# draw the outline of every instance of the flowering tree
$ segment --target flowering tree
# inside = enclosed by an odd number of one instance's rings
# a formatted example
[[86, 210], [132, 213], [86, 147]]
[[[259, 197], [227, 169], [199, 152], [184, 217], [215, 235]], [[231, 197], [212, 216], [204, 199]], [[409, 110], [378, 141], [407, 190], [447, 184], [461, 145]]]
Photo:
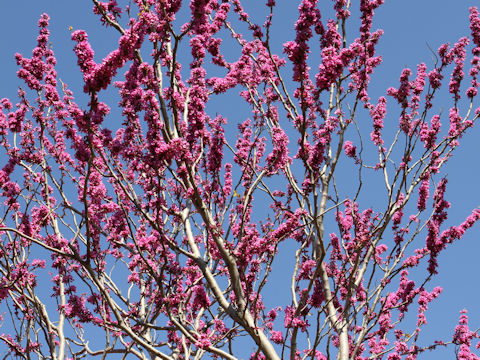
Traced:
[[[300, 0], [295, 39], [283, 44], [285, 57], [274, 54], [269, 37], [275, 26], [275, 0], [261, 5], [268, 14], [263, 25], [257, 25], [244, 10], [239, 0], [193, 0], [187, 5], [180, 0], [136, 0], [122, 9], [115, 0], [104, 2], [93, 0], [93, 10], [107, 30], [119, 32], [118, 46], [97, 64], [85, 30], [72, 30], [74, 49], [83, 78], [87, 107], [80, 106], [66, 84], [57, 78], [55, 54], [49, 45], [48, 15], [40, 16], [38, 43], [29, 59], [17, 53], [18, 75], [26, 84], [15, 107], [9, 99], [1, 99], [0, 126], [1, 161], [0, 294], [3, 328], [0, 338], [12, 358], [64, 359], [101, 358], [143, 359], [238, 358], [249, 356], [253, 359], [415, 359], [424, 351], [443, 346], [455, 346], [458, 359], [477, 359], [472, 342], [480, 333], [469, 328], [466, 312], [461, 314], [458, 326], [443, 339], [424, 347], [419, 345], [429, 303], [440, 294], [441, 288], [429, 288], [429, 282], [438, 272], [438, 255], [480, 219], [480, 210], [475, 208], [461, 224], [447, 225], [446, 177], [441, 170], [480, 114], [474, 107], [479, 85], [480, 55], [480, 19], [478, 9], [470, 8], [470, 36], [438, 48], [435, 63], [401, 71], [399, 85], [389, 88], [383, 98], [370, 99], [370, 78], [382, 59], [375, 51], [383, 30], [372, 29], [372, 16], [383, 0], [333, 1], [332, 19], [323, 20], [317, 0]], [[251, 112], [229, 116], [209, 111], [224, 94], [236, 95]], [[116, 88], [120, 98], [121, 118], [111, 119], [104, 93]], [[280, 270], [290, 296], [276, 296], [268, 280]], [[442, 114], [434, 102], [443, 85], [450, 94], [449, 114]], [[372, 207], [365, 194], [369, 183], [374, 183], [378, 197]], [[227, 62], [224, 45], [241, 50], [234, 60]], [[288, 270], [277, 259], [283, 252], [295, 260]], [[359, 7], [360, 29], [352, 24], [351, 7]], [[397, 125], [386, 127], [387, 99]], [[408, 275], [413, 268], [424, 277]], [[189, 9], [188, 21], [179, 21]]]

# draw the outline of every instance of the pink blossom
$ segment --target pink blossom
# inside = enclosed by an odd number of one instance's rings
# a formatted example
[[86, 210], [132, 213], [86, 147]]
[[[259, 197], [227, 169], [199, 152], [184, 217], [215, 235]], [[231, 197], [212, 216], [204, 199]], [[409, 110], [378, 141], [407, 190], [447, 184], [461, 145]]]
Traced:
[[313, 35], [311, 27], [314, 26], [317, 33], [323, 33], [323, 27], [320, 21], [320, 13], [317, 7], [317, 0], [303, 0], [299, 6], [299, 17], [295, 25], [296, 37], [295, 41], [291, 41], [284, 44], [284, 51], [292, 62], [294, 67], [293, 81], [301, 81], [309, 76], [307, 75], [308, 68], [306, 62], [310, 51], [307, 42]]
[[338, 51], [334, 46], [330, 46], [323, 49], [321, 54], [322, 58], [322, 62], [319, 66], [317, 75], [315, 76], [316, 80], [317, 90], [320, 92], [329, 89], [331, 85], [335, 82], [342, 73], [345, 65], [349, 58], [342, 58], [341, 54]]
[[442, 75], [440, 70], [439, 69], [435, 69], [431, 71], [428, 74], [429, 81], [432, 88], [435, 89], [439, 88], [441, 85], [441, 80], [443, 79], [443, 75]]
[[371, 109], [370, 110], [370, 114], [373, 120], [373, 127], [374, 129], [371, 134], [371, 139], [374, 144], [378, 146], [382, 146], [384, 142], [381, 136], [381, 131], [383, 128], [383, 121], [386, 115], [386, 100], [384, 97], [380, 97], [377, 106]]
[[210, 339], [207, 334], [202, 334], [204, 333], [200, 334], [198, 338], [195, 342], [195, 346], [201, 349], [207, 350], [212, 344]]
[[429, 272], [433, 274], [437, 272], [437, 265], [438, 267], [437, 259], [439, 252], [445, 248], [445, 243], [439, 237], [439, 229], [441, 224], [446, 220], [447, 216], [446, 209], [450, 208], [450, 203], [443, 198], [445, 193], [447, 180], [444, 177], [437, 186], [434, 196], [434, 214], [427, 224], [428, 230], [428, 234], [426, 240], [426, 246], [430, 253], [429, 266], [428, 268]]
[[306, 260], [301, 264], [299, 273], [298, 278], [301, 279], [309, 279], [312, 275], [312, 271], [316, 266], [316, 261], [309, 259], [310, 260]]
[[270, 337], [273, 342], [277, 344], [281, 344], [283, 341], [283, 336], [282, 332], [274, 330], [272, 330], [271, 333], [271, 337]]
[[349, 157], [355, 158], [357, 149], [354, 144], [350, 141], [348, 140], [343, 143], [343, 150], [345, 151], [345, 155], [346, 155]]
[[337, 13], [337, 18], [340, 19], [347, 19], [350, 15], [350, 11], [347, 9], [346, 4], [347, 6], [347, 1], [345, 0], [336, 0], [335, 5], [334, 7]]
[[430, 180], [429, 177], [425, 177], [427, 178], [422, 179], [421, 184], [419, 188], [419, 195], [417, 203], [417, 209], [420, 211], [424, 211], [426, 207], [426, 202], [428, 198], [429, 194], [429, 184]]
[[387, 245], [383, 244], [381, 244], [375, 248], [375, 260], [377, 264], [382, 264], [383, 262], [380, 256], [382, 253], [386, 252], [388, 248]]
[[[100, 12], [99, 7], [106, 15], [110, 20], [116, 21], [117, 18], [121, 17], [122, 10], [118, 5], [117, 1], [115, 0], [110, 0], [107, 2], [98, 1], [98, 7], [96, 6], [93, 7], [93, 12], [96, 14], [101, 15], [101, 10]], [[111, 24], [103, 18], [103, 16], [102, 15], [101, 20], [102, 24], [107, 27]]]
[[289, 140], [287, 136], [283, 130], [278, 127], [272, 128], [272, 135], [273, 149], [271, 153], [267, 156], [266, 160], [268, 172], [269, 175], [276, 173], [281, 169], [283, 169], [289, 161], [288, 152], [288, 144]]
[[441, 125], [440, 120], [440, 115], [434, 115], [430, 122], [430, 129], [427, 123], [423, 123], [420, 132], [420, 138], [424, 143], [424, 147], [428, 149], [432, 149], [436, 144], [437, 137], [440, 130]]
[[480, 47], [480, 19], [478, 9], [476, 6], [469, 8], [470, 15], [469, 20], [470, 18], [470, 26], [472, 38], [473, 43], [478, 47]]
[[454, 63], [455, 61], [455, 67], [452, 73], [451, 78], [449, 85], [449, 92], [453, 94], [455, 101], [459, 101], [460, 97], [459, 93], [461, 81], [463, 80], [464, 76], [463, 68], [465, 60], [466, 53], [465, 48], [469, 42], [468, 38], [464, 37], [459, 40], [459, 42], [454, 45], [452, 51], [455, 56]]
[[460, 346], [460, 350], [458, 354], [458, 358], [464, 360], [477, 360], [480, 358], [472, 353], [470, 349], [472, 339], [480, 336], [475, 332], [471, 331], [468, 326], [468, 318], [466, 310], [462, 310], [461, 315], [459, 321], [459, 325], [455, 328], [455, 332], [453, 338], [453, 343]]
[[449, 112], [450, 126], [449, 131], [449, 135], [453, 137], [459, 135], [459, 134], [462, 130], [462, 126], [461, 122], [462, 120], [458, 113], [458, 109], [456, 108], [451, 108]]

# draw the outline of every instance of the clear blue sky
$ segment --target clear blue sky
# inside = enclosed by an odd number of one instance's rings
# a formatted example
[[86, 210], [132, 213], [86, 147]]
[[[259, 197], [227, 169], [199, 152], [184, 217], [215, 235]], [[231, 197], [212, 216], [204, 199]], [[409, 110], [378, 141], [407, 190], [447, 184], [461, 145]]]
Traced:
[[[3, 14], [0, 29], [2, 36], [2, 49], [0, 53], [0, 98], [9, 97], [15, 103], [17, 86], [21, 83], [14, 76], [17, 69], [13, 54], [18, 51], [28, 57], [36, 43], [37, 29], [36, 22], [43, 11], [51, 16], [51, 39], [58, 62], [57, 70], [59, 75], [77, 95], [77, 100], [83, 96], [80, 83], [81, 78], [72, 49], [74, 44], [70, 39], [69, 25], [76, 29], [85, 29], [88, 33], [98, 61], [112, 49], [119, 35], [113, 30], [101, 27], [97, 18], [91, 13], [92, 3], [87, 0], [23, 0], [19, 1], [3, 1], [1, 9]], [[387, 0], [385, 5], [378, 10], [374, 27], [384, 28], [385, 34], [380, 42], [379, 51], [385, 60], [373, 80], [372, 99], [382, 95], [389, 86], [396, 86], [402, 68], [406, 66], [415, 69], [418, 62], [426, 62], [429, 67], [433, 62], [431, 53], [426, 44], [435, 50], [443, 42], [454, 42], [461, 36], [469, 34], [468, 21], [468, 7], [480, 4], [474, 0]], [[430, 283], [430, 287], [441, 285], [445, 291], [429, 308], [426, 338], [449, 337], [452, 333], [461, 309], [468, 308], [471, 327], [480, 326], [480, 291], [479, 280], [480, 226], [477, 226], [439, 258], [441, 274]], [[450, 224], [457, 224], [470, 213], [471, 209], [480, 205], [478, 142], [480, 138], [480, 126], [463, 139], [461, 147], [455, 152], [454, 159], [447, 167], [449, 182], [446, 198], [454, 204], [449, 216]], [[294, 18], [298, 1], [290, 0], [277, 0], [279, 7], [277, 15], [274, 37], [279, 44], [292, 39]], [[254, 14], [254, 6], [265, 2], [257, 0], [244, 0], [247, 12]], [[452, 347], [442, 358], [454, 358]], [[437, 358], [434, 354], [425, 354], [420, 359]], [[446, 96], [444, 110], [447, 111], [451, 103]], [[397, 115], [391, 113], [388, 121], [396, 122]], [[319, 1], [330, 6], [330, 1]], [[353, 0], [354, 5], [360, 1]], [[443, 106], [437, 102], [436, 107]], [[87, 102], [85, 97], [81, 102]]]

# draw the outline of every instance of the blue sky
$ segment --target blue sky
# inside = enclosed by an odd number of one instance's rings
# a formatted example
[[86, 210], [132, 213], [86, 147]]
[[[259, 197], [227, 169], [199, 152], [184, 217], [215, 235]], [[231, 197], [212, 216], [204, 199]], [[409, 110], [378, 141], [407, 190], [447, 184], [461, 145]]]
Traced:
[[[85, 29], [88, 33], [98, 61], [115, 47], [118, 36], [114, 30], [101, 27], [97, 17], [91, 13], [92, 3], [86, 0], [25, 0], [21, 1], [5, 1], [2, 5], [2, 19], [0, 26], [2, 37], [2, 50], [0, 54], [0, 98], [8, 97], [15, 102], [16, 90], [20, 83], [15, 76], [17, 68], [13, 54], [18, 51], [28, 57], [36, 43], [37, 29], [36, 22], [43, 11], [51, 16], [50, 26], [51, 39], [58, 62], [57, 70], [59, 75], [77, 95], [78, 99], [82, 98], [81, 74], [76, 64], [69, 28]], [[409, 0], [395, 1], [391, 0], [378, 10], [374, 26], [382, 28], [385, 32], [378, 49], [384, 60], [373, 79], [371, 96], [375, 98], [385, 93], [386, 88], [397, 85], [401, 70], [406, 66], [415, 69], [418, 62], [426, 62], [429, 67], [433, 64], [432, 55], [427, 44], [434, 50], [444, 42], [454, 43], [458, 38], [469, 34], [468, 21], [468, 8], [479, 3], [473, 0]], [[426, 327], [426, 338], [450, 337], [458, 319], [460, 310], [468, 308], [471, 327], [480, 326], [480, 289], [479, 282], [480, 226], [476, 226], [460, 241], [449, 248], [440, 258], [440, 274], [430, 283], [430, 287], [443, 286], [444, 292], [431, 306], [427, 316], [429, 323]], [[454, 159], [447, 165], [448, 180], [447, 199], [454, 203], [449, 215], [449, 224], [455, 225], [468, 215], [472, 209], [480, 205], [480, 198], [478, 150], [480, 127], [470, 132], [462, 141], [461, 147], [455, 151]], [[274, 24], [273, 40], [279, 45], [293, 38], [293, 25], [298, 1], [278, 0], [279, 7]], [[243, 2], [248, 13], [255, 14], [255, 7], [261, 2], [263, 11], [263, 1], [248, 0]], [[436, 106], [441, 107], [444, 100], [444, 111], [448, 111], [451, 102], [446, 94]], [[452, 347], [444, 357], [453, 358]], [[425, 354], [421, 359], [434, 358], [434, 354]], [[393, 112], [388, 121], [396, 122], [396, 116]], [[328, 1], [319, 1], [323, 3], [330, 5]]]

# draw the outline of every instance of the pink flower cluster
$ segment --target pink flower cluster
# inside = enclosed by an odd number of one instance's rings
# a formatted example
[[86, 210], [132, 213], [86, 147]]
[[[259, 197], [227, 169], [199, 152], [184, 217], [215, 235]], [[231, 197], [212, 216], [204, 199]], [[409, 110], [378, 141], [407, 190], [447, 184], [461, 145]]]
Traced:
[[470, 25], [472, 40], [475, 46], [472, 50], [473, 58], [471, 61], [472, 66], [468, 74], [472, 77], [471, 83], [471, 87], [467, 89], [466, 93], [469, 98], [472, 98], [476, 96], [478, 92], [479, 83], [478, 80], [478, 75], [480, 71], [480, 20], [479, 13], [477, 7], [470, 7]]
[[426, 122], [423, 123], [420, 132], [420, 140], [424, 142], [424, 147], [429, 150], [435, 148], [436, 144], [437, 137], [441, 127], [440, 116], [435, 114], [430, 121], [430, 128]]
[[474, 332], [469, 329], [467, 311], [462, 309], [459, 321], [459, 325], [455, 327], [455, 332], [453, 336], [453, 343], [459, 346], [457, 357], [460, 360], [479, 360], [480, 357], [471, 352], [470, 348], [471, 346], [471, 340], [474, 338], [479, 338], [480, 336], [478, 332]]
[[[98, 6], [93, 6], [93, 13], [100, 15], [106, 14], [109, 20], [115, 21], [120, 17], [123, 11], [118, 5], [117, 0], [110, 0], [107, 2], [98, 1]], [[107, 27], [111, 24], [102, 16], [100, 18], [103, 25]]]
[[373, 143], [377, 146], [381, 146], [385, 143], [381, 135], [381, 131], [383, 128], [383, 121], [386, 115], [386, 97], [382, 97], [378, 99], [378, 104], [374, 107], [370, 109], [370, 114], [373, 120], [373, 130], [370, 136]]
[[287, 136], [283, 130], [279, 127], [272, 128], [272, 135], [273, 149], [271, 153], [266, 157], [266, 165], [268, 176], [276, 173], [280, 170], [284, 168], [286, 164], [290, 161], [288, 154], [288, 146], [289, 140]]
[[465, 47], [470, 43], [468, 38], [465, 37], [460, 39], [458, 43], [455, 44], [453, 49], [451, 50], [455, 56], [454, 59], [455, 67], [452, 73], [451, 78], [449, 85], [449, 90], [454, 96], [455, 101], [458, 101], [460, 98], [460, 86], [464, 76], [463, 68], [465, 63], [466, 53]]
[[318, 35], [324, 32], [323, 26], [320, 21], [321, 15], [317, 7], [318, 0], [303, 0], [299, 6], [299, 17], [295, 25], [296, 35], [295, 41], [291, 41], [284, 44], [284, 50], [288, 57], [294, 65], [293, 74], [293, 81], [302, 81], [308, 78], [308, 67], [306, 61], [310, 52], [308, 42], [313, 35], [311, 28], [314, 27]]
[[419, 187], [418, 194], [417, 207], [418, 211], [424, 211], [426, 208], [426, 203], [429, 196], [429, 188], [430, 178], [431, 177], [427, 176], [422, 179], [422, 180]]
[[447, 179], [443, 178], [437, 186], [434, 196], [434, 212], [427, 224], [428, 230], [428, 234], [426, 240], [426, 247], [430, 252], [430, 256], [428, 270], [431, 274], [436, 274], [438, 265], [437, 258], [440, 251], [445, 248], [445, 244], [439, 237], [440, 232], [440, 227], [447, 217], [447, 213], [446, 210], [450, 207], [450, 203], [443, 198], [446, 190]]
[[351, 141], [345, 141], [343, 147], [345, 153], [348, 157], [355, 158], [356, 156], [356, 148]]
[[145, 30], [144, 31], [145, 24], [141, 22], [135, 22], [131, 28], [126, 30], [119, 40], [119, 48], [113, 51], [104, 58], [101, 64], [94, 63], [94, 53], [88, 41], [88, 36], [84, 30], [77, 30], [72, 33], [72, 40], [78, 42], [74, 49], [78, 59], [78, 64], [84, 75], [85, 86], [83, 90], [87, 93], [96, 93], [102, 89], [106, 89], [119, 68], [123, 67], [126, 61], [134, 59], [135, 51], [139, 49], [143, 41]]

